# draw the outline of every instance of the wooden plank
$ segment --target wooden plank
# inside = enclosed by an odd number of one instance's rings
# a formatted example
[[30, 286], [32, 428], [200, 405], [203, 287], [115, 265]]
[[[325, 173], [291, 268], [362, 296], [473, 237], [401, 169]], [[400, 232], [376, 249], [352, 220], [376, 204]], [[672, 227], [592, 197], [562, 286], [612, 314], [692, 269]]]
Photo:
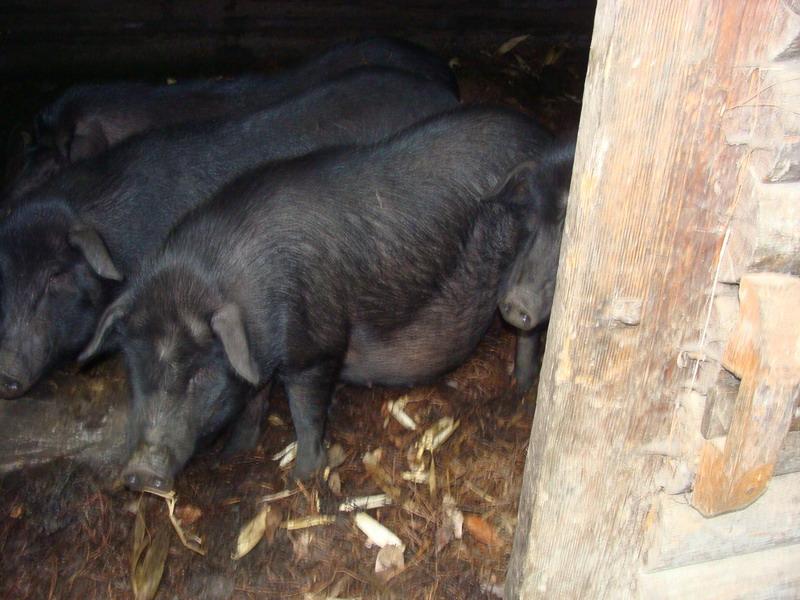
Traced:
[[800, 542], [800, 472], [772, 479], [766, 492], [748, 508], [713, 518], [706, 518], [686, 503], [684, 496], [662, 496], [656, 521], [651, 531], [648, 543], [649, 549], [644, 556], [643, 565], [646, 571], [655, 571], [726, 558], [731, 556], [764, 550], [776, 546]]
[[743, 276], [740, 286], [740, 321], [730, 340], [723, 359], [724, 366], [741, 379], [730, 428], [722, 449], [712, 442], [704, 442], [692, 496], [692, 505], [707, 517], [746, 507], [761, 495], [773, 473], [778, 454], [789, 427], [800, 392], [800, 319], [794, 316], [800, 304], [800, 278], [782, 274], [760, 273]]
[[778, 457], [775, 468], [775, 475], [781, 475], [789, 473], [800, 472], [800, 431], [792, 431], [787, 435]]
[[795, 544], [763, 551], [685, 567], [640, 575], [639, 586], [641, 597], [650, 600], [795, 600], [800, 596], [800, 545]]
[[[736, 283], [745, 272], [771, 271], [800, 275], [800, 208], [796, 200], [800, 190], [800, 184], [784, 184], [764, 183], [764, 178], [770, 176], [769, 169], [775, 169], [773, 151], [756, 150], [748, 158], [747, 163], [739, 175], [738, 189], [739, 199], [730, 227], [731, 231], [726, 253], [720, 275], [720, 281]], [[773, 79], [790, 77], [788, 72], [779, 76], [774, 74]], [[775, 143], [780, 144], [782, 139], [778, 136]], [[800, 85], [795, 90], [800, 95]]]
[[[749, 98], [761, 85], [759, 66], [775, 56], [774, 38], [784, 31], [790, 12], [777, 0], [631, 2], [620, 0], [599, 0], [598, 5], [557, 284], [519, 508], [518, 521], [505, 590], [505, 598], [625, 598], [637, 596], [636, 574], [652, 503], [658, 491], [654, 478], [666, 459], [647, 452], [647, 448], [671, 444], [671, 428], [681, 409], [676, 399], [687, 388], [692, 368], [679, 368], [677, 358], [683, 348], [700, 347], [716, 266], [736, 199], [736, 178], [749, 149], [728, 144], [719, 127], [724, 110]], [[620, 297], [642, 300], [641, 322], [636, 327], [612, 328], [602, 322], [600, 311]]]
[[725, 369], [719, 369], [717, 381], [707, 393], [706, 407], [701, 428], [702, 435], [707, 439], [711, 439], [727, 435], [729, 430], [737, 396], [739, 391], [739, 379]]

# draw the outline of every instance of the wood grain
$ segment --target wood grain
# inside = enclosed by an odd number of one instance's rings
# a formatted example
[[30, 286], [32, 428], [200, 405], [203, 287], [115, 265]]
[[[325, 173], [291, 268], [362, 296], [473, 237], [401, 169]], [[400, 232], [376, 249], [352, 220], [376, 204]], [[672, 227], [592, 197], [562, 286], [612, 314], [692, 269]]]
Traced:
[[[644, 447], [669, 438], [680, 392], [691, 377], [691, 369], [676, 366], [681, 349], [699, 345], [721, 246], [736, 200], [736, 181], [748, 149], [727, 143], [719, 125], [724, 112], [758, 90], [761, 81], [758, 67], [777, 53], [773, 43], [786, 28], [790, 13], [778, 0], [640, 2], [601, 0], [598, 4], [558, 279], [523, 485], [517, 530], [506, 585], [506, 598], [626, 598], [639, 596], [637, 576], [645, 529], [653, 525], [651, 508], [658, 492], [653, 477], [665, 459], [645, 452]], [[617, 297], [642, 299], [640, 325], [614, 329], [603, 325], [597, 311]]]
[[713, 442], [706, 442], [702, 449], [692, 499], [692, 505], [707, 517], [746, 507], [763, 493], [774, 470], [775, 463], [789, 427], [800, 392], [800, 319], [792, 317], [800, 306], [800, 278], [784, 274], [760, 273], [744, 275], [740, 285], [740, 321], [729, 341], [723, 360], [723, 365], [741, 379], [730, 427], [723, 449]]
[[705, 518], [688, 504], [683, 495], [662, 497], [658, 511], [658, 517], [652, 529], [653, 535], [648, 544], [650, 548], [643, 563], [646, 571], [655, 571], [709, 561], [762, 550], [781, 545], [800, 543], [800, 472], [774, 478], [766, 492], [746, 510], [734, 512], [715, 518]]
[[641, 597], [651, 600], [797, 600], [800, 587], [800, 545], [795, 544], [754, 553], [684, 567], [679, 569], [641, 575], [640, 580]]

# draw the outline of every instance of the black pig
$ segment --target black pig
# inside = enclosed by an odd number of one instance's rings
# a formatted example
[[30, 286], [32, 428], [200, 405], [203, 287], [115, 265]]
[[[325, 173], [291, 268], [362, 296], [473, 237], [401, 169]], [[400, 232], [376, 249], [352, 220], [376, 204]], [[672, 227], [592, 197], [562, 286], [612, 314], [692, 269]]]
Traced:
[[136, 270], [141, 257], [158, 246], [179, 217], [237, 175], [266, 161], [300, 155], [322, 147], [344, 143], [375, 141], [424, 117], [458, 105], [449, 87], [392, 69], [367, 67], [354, 70], [307, 93], [266, 110], [236, 120], [182, 125], [133, 138], [103, 154], [75, 165], [22, 199], [0, 228], [0, 397], [20, 396], [57, 361], [74, 356], [85, 345], [110, 296], [115, 295], [118, 282]]
[[526, 235], [504, 285], [500, 305], [501, 314], [508, 323], [519, 329], [515, 366], [515, 376], [519, 390], [523, 393], [529, 389], [538, 373], [538, 352], [550, 313], [554, 294], [565, 211], [574, 158], [574, 142], [562, 142], [546, 153], [538, 163], [521, 165], [509, 178], [499, 195], [509, 201], [522, 202], [530, 207], [526, 223]]
[[15, 198], [36, 187], [66, 165], [97, 154], [137, 133], [190, 121], [200, 121], [218, 117], [230, 117], [265, 108], [337, 77], [354, 68], [369, 66], [387, 67], [405, 71], [421, 78], [440, 83], [457, 95], [457, 86], [454, 76], [447, 63], [422, 47], [395, 38], [377, 37], [339, 44], [325, 53], [297, 66], [270, 76], [251, 75], [225, 80], [192, 80], [171, 85], [160, 85], [138, 82], [80, 85], [71, 88], [38, 115], [35, 128], [36, 144], [28, 153], [26, 165], [10, 190], [9, 197]]
[[[134, 453], [124, 473], [130, 488], [170, 488], [174, 477], [202, 441], [212, 437], [242, 410], [248, 389], [276, 375], [286, 388], [298, 441], [296, 476], [307, 477], [324, 463], [323, 434], [326, 407], [337, 379], [358, 384], [410, 385], [429, 380], [459, 365], [474, 349], [496, 312], [502, 278], [515, 253], [519, 226], [519, 204], [482, 200], [519, 161], [535, 160], [550, 141], [548, 135], [526, 117], [502, 109], [472, 108], [435, 117], [375, 146], [338, 148], [263, 168], [244, 176], [187, 216], [173, 230], [161, 251], [145, 265], [131, 286], [108, 309], [82, 358], [88, 358], [106, 343], [123, 345], [132, 385]], [[237, 429], [258, 425], [238, 420]]]

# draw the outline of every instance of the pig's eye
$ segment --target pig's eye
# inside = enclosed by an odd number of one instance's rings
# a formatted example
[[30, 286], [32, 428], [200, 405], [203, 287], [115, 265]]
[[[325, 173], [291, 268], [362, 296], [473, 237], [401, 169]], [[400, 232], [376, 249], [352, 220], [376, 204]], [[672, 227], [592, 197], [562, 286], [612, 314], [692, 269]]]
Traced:
[[70, 281], [70, 273], [67, 271], [58, 271], [51, 274], [48, 279], [47, 284], [47, 290], [53, 290], [62, 288]]
[[213, 373], [211, 368], [207, 367], [203, 367], [195, 371], [191, 378], [190, 383], [191, 386], [202, 386], [212, 378]]

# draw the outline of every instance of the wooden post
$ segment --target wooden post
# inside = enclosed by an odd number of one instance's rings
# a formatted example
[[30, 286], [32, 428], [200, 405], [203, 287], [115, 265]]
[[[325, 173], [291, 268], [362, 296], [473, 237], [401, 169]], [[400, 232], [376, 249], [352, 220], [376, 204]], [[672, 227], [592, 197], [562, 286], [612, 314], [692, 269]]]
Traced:
[[[693, 361], [678, 361], [684, 350], [702, 345], [723, 242], [737, 201], [737, 175], [748, 163], [748, 146], [728, 143], [721, 130], [722, 117], [758, 94], [761, 83], [759, 67], [774, 58], [792, 40], [794, 19], [779, 0], [735, 0], [638, 2], [631, 0], [599, 0], [556, 293], [523, 484], [516, 535], [506, 585], [506, 598], [634, 598], [640, 595], [637, 578], [646, 529], [653, 526], [658, 487], [654, 476], [666, 459], [653, 454], [653, 448], [670, 448], [672, 427], [682, 411], [682, 392], [691, 387]], [[621, 298], [639, 300], [642, 308], [638, 325], [618, 323], [603, 310]]]

